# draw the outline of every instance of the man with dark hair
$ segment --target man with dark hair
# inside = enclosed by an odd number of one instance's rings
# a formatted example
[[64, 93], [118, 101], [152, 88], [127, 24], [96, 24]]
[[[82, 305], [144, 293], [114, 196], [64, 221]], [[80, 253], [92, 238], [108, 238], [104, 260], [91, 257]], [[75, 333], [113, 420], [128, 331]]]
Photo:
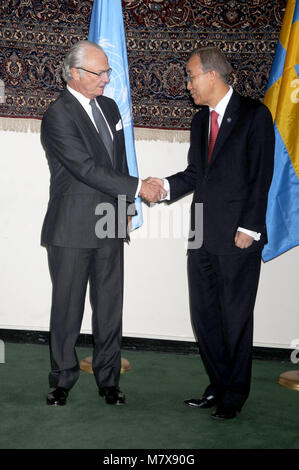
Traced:
[[[51, 371], [49, 375], [50, 391], [47, 396], [47, 405], [65, 405], [69, 392], [79, 377], [79, 366], [75, 348], [82, 321], [87, 285], [89, 280], [94, 345], [93, 370], [100, 395], [105, 397], [106, 403], [119, 405], [125, 403], [125, 397], [118, 387], [121, 364], [120, 347], [121, 343], [123, 291], [123, 240], [126, 236], [126, 215], [119, 217], [119, 202], [125, 200], [125, 205], [133, 202], [137, 195], [156, 201], [161, 197], [161, 189], [137, 178], [129, 176], [126, 158], [124, 135], [121, 118], [116, 102], [102, 95], [111, 72], [107, 57], [101, 47], [88, 41], [80, 41], [73, 46], [64, 61], [63, 74], [68, 86], [44, 114], [41, 129], [41, 140], [48, 160], [51, 176], [50, 199], [42, 231], [42, 244], [47, 247], [49, 267], [53, 286], [50, 328], [50, 343]], [[109, 217], [105, 217], [105, 212], [109, 212]]]
[[229, 86], [227, 80], [231, 67], [222, 52], [213, 47], [194, 50], [187, 64], [187, 87], [196, 105], [201, 106], [192, 120], [188, 167], [184, 170], [163, 180], [148, 177], [148, 181], [170, 190], [168, 199], [174, 200], [194, 190], [194, 195], [191, 208], [191, 229], [196, 232], [196, 205], [203, 202], [203, 217], [202, 222], [203, 242], [201, 247], [189, 245], [188, 256], [188, 273], [191, 316], [200, 351], [210, 382], [200, 398], [184, 400], [188, 406], [198, 408], [209, 408], [217, 406], [212, 416], [218, 419], [232, 419], [240, 412], [249, 394], [251, 377], [253, 329], [253, 312], [259, 279], [262, 249], [267, 240], [265, 220], [268, 194], [273, 172], [274, 146], [274, 130], [270, 111], [262, 103], [241, 96]]

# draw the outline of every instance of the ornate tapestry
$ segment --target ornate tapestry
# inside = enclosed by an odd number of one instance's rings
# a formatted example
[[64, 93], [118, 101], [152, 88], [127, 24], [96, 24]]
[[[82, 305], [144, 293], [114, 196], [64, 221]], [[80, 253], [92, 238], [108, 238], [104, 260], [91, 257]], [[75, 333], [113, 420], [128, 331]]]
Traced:
[[[129, 64], [134, 122], [135, 126], [150, 129], [188, 130], [192, 117], [196, 110], [186, 90], [185, 75], [185, 64], [191, 51], [197, 46], [215, 45], [223, 49], [234, 69], [230, 80], [236, 90], [243, 94], [259, 99], [263, 98], [282, 22], [286, 0], [215, 0], [122, 0]], [[8, 0], [0, 2], [0, 77], [5, 83], [6, 101], [0, 106], [0, 117], [30, 118], [30, 122], [38, 122], [46, 109], [64, 87], [61, 75], [61, 63], [71, 44], [78, 40], [87, 38], [92, 7], [92, 0]], [[6, 123], [18, 120], [6, 119]]]

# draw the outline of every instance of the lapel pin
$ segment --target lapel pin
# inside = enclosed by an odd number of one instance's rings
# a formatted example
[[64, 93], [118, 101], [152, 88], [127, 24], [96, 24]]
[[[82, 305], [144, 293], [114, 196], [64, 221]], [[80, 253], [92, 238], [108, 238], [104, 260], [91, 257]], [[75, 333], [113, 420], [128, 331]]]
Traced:
[[227, 119], [227, 123], [231, 123], [232, 120], [229, 116]]

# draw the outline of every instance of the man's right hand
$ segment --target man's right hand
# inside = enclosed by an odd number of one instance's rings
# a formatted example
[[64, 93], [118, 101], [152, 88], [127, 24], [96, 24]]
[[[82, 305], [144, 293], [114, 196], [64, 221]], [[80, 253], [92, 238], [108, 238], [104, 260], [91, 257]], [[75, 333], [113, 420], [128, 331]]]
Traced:
[[150, 177], [145, 180], [142, 181], [141, 188], [139, 194], [142, 198], [151, 203], [155, 203], [160, 201], [161, 199], [166, 197], [167, 194], [163, 186], [163, 181], [158, 178], [152, 178]]
[[149, 177], [145, 179], [146, 182], [159, 186], [163, 189], [164, 189], [164, 183], [163, 179], [155, 177]]

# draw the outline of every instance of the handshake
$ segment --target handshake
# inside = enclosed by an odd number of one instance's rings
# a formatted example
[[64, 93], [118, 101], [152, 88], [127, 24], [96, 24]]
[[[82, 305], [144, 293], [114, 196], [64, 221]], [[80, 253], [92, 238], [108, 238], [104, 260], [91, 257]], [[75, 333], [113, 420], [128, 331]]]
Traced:
[[162, 179], [153, 177], [149, 177], [144, 180], [142, 180], [141, 189], [140, 187], [139, 195], [143, 199], [150, 203], [154, 203], [158, 202], [162, 199], [163, 199], [167, 196], [167, 192], [164, 188], [164, 183]]

